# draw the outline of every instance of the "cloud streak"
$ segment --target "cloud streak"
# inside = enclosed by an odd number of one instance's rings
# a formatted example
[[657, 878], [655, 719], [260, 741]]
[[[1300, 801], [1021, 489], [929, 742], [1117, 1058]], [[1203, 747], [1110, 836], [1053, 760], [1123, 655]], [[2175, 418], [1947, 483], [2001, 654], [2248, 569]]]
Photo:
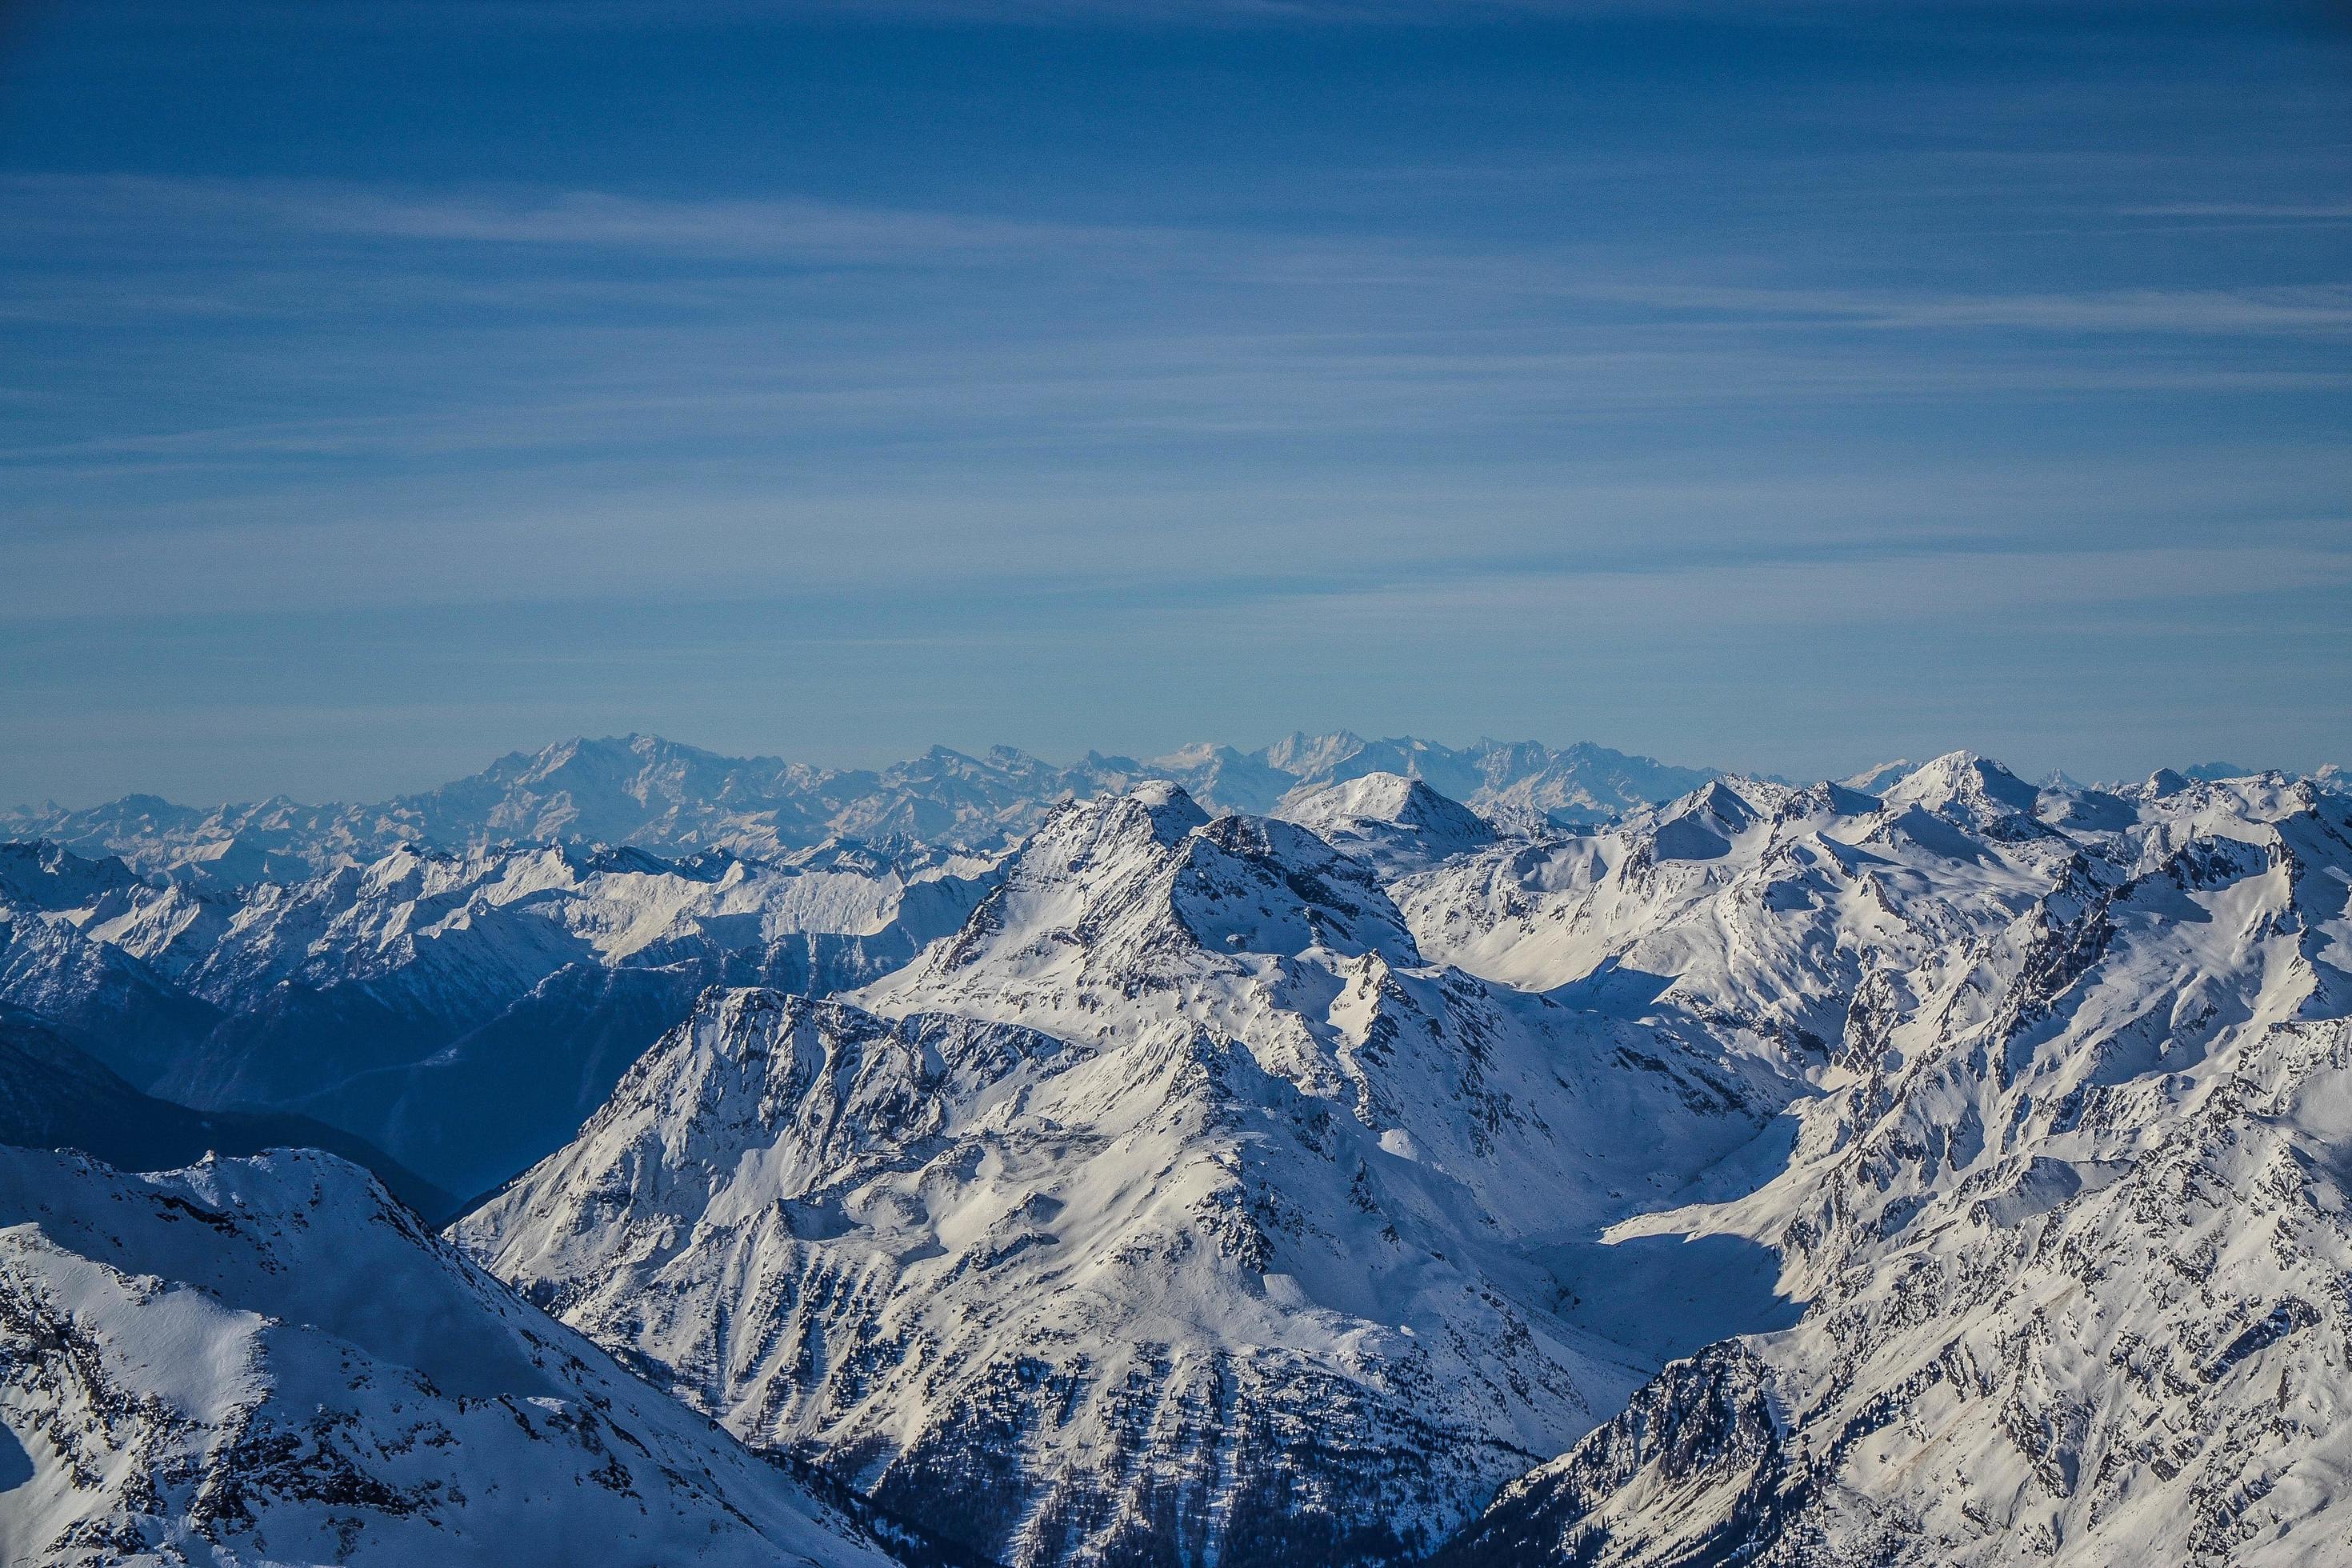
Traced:
[[1184, 702], [1265, 717], [1425, 727], [1429, 712], [1569, 736], [1601, 727], [1659, 754], [1727, 755], [1714, 737], [1773, 715], [1834, 731], [1838, 706], [2050, 715], [2042, 692], [2067, 682], [2173, 734], [2223, 669], [2278, 713], [2318, 711], [2349, 658], [2352, 300], [2339, 77], [2286, 25], [2181, 8], [2013, 5], [1425, 5], [1347, 0], [376, 5], [244, 5], [232, 47], [181, 8], [60, 10], [48, 65], [27, 56], [18, 161], [0, 173], [0, 647], [11, 713], [47, 714], [35, 733], [129, 767], [107, 724], [203, 743], [158, 700], [327, 734], [340, 699], [383, 719], [379, 757], [448, 743], [413, 700], [423, 669], [506, 725], [673, 728], [759, 711], [887, 752], [945, 738], [940, 718], [1002, 710], [1095, 744], [1127, 713]]
[[[1648, 259], [1592, 247], [1522, 247], [1511, 249], [1251, 229], [1051, 223], [949, 212], [857, 206], [798, 198], [651, 199], [594, 190], [417, 191], [333, 183], [0, 175], [0, 195], [26, 230], [89, 234], [105, 223], [143, 234], [175, 226], [219, 239], [260, 219], [294, 232], [386, 242], [396, 247], [650, 253], [683, 263], [899, 267], [1024, 266], [1055, 272], [1173, 268], [1200, 279], [1278, 288], [1437, 289], [1639, 308], [1678, 319], [1771, 326], [1843, 325], [1879, 330], [1963, 330], [2158, 334], [2338, 334], [2352, 327], [2352, 282], [2247, 288], [2147, 288], [2017, 292], [1762, 287], [1633, 276]], [[359, 263], [397, 266], [389, 255], [374, 255]]]

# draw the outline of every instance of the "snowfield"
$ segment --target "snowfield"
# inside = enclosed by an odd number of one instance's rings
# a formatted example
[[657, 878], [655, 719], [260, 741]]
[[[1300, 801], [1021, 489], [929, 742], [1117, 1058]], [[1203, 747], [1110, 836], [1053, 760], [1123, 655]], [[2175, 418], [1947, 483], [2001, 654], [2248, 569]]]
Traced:
[[133, 1177], [69, 1154], [0, 1149], [0, 1415], [8, 1434], [0, 1459], [0, 1560], [69, 1565], [159, 1564], [606, 1563], [627, 1568], [689, 1563], [883, 1568], [890, 1557], [776, 1470], [512, 1296], [430, 1235], [358, 1169], [327, 1155], [288, 1152]]
[[1445, 1562], [1670, 1564], [1724, 1557], [1761, 1563], [2332, 1563], [2352, 1555], [2346, 1343], [2352, 1246], [2346, 1139], [2352, 1131], [2351, 813], [2306, 783], [2159, 780], [2128, 798], [2024, 798], [1978, 787], [1981, 764], [1942, 763], [1900, 782], [1887, 799], [1970, 833], [1969, 867], [2041, 865], [2043, 891], [2011, 922], [1945, 948], [1943, 963], [1894, 973], [1875, 955], [1859, 960], [1839, 1070], [1798, 1110], [1802, 1128], [1785, 1170], [1739, 1199], [1644, 1215], [1615, 1234], [1740, 1236], [1779, 1252], [1783, 1287], [1810, 1304], [1793, 1329], [1718, 1346], [1668, 1369], [1622, 1416], [1506, 1492]]
[[566, 744], [388, 805], [180, 816], [155, 801], [42, 817], [53, 840], [0, 846], [0, 990], [23, 1135], [131, 1160], [77, 1096], [180, 1138], [324, 1125], [415, 1193], [478, 1194], [440, 1239], [352, 1165], [287, 1152], [139, 1176], [67, 1154], [5, 1152], [7, 1342], [0, 1380], [0, 1560], [274, 1561], [874, 1561], [885, 1537], [905, 1559], [1105, 1568], [1153, 1564], [2318, 1564], [2352, 1560], [2352, 803], [2334, 777], [2157, 775], [2140, 785], [2032, 784], [1968, 752], [1810, 785], [1676, 770], [1592, 748], [1446, 747], [1338, 735], [1055, 768], [1007, 751], [844, 775], [632, 740]]

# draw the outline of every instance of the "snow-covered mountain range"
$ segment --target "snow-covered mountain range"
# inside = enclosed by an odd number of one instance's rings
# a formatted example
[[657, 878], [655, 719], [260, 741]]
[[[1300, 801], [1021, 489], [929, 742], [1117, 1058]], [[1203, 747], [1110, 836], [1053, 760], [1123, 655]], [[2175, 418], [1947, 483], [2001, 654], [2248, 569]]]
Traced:
[[[1062, 808], [1027, 843], [962, 931], [896, 973], [822, 1008], [761, 993], [719, 993], [644, 1062], [575, 1142], [458, 1227], [479, 1256], [754, 1442], [822, 1458], [898, 1507], [965, 1523], [964, 1542], [1006, 1562], [1140, 1561], [1172, 1540], [1195, 1552], [1411, 1557], [1444, 1536], [1517, 1458], [1599, 1422], [1632, 1377], [1738, 1330], [1832, 1356], [1813, 1397], [1843, 1390], [1871, 1300], [1950, 1310], [1949, 1278], [1923, 1286], [1873, 1263], [1941, 1210], [2029, 1227], [2106, 1188], [2133, 1140], [2085, 1141], [2101, 1091], [2179, 1079], [2146, 1115], [2163, 1129], [2221, 1039], [2346, 1012], [2346, 803], [2303, 783], [2153, 781], [2133, 795], [2030, 786], [1984, 760], [1956, 754], [1860, 788], [1720, 780], [1599, 832], [1522, 839], [1475, 829], [1401, 778], [1288, 803], [1321, 827], [1204, 812], [1172, 786]], [[1943, 1560], [1957, 1541], [1858, 1505], [1870, 1531], [1809, 1530], [1787, 1561]], [[1704, 1475], [1612, 1541], [1662, 1541], [1724, 1478]], [[2158, 945], [2093, 992], [2127, 912]], [[1979, 1505], [1996, 1540], [2035, 1535], [2016, 1488]], [[2231, 1318], [2302, 1317], [2251, 1276]], [[2214, 914], [2200, 895], [2252, 879], [2271, 900]], [[1701, 1359], [1672, 1367], [1633, 1403], [1665, 1397]], [[2016, 1391], [1986, 1373], [1987, 1431]]]
[[229, 890], [136, 874], [118, 859], [91, 860], [44, 842], [0, 846], [0, 1001], [44, 1017], [141, 1089], [192, 1104], [299, 1111], [351, 1130], [454, 1194], [478, 1193], [562, 1142], [646, 1046], [686, 1012], [702, 987], [724, 980], [821, 993], [883, 974], [961, 923], [993, 875], [990, 861], [919, 850], [892, 857], [838, 843], [772, 862], [742, 861], [722, 852], [671, 862], [640, 852], [551, 845], [453, 854], [407, 847], [297, 882]]
[[[896, 1529], [900, 1548], [1034, 1568], [1064, 1564], [2330, 1563], [2352, 1550], [2341, 1425], [2352, 1314], [2352, 801], [2327, 778], [2158, 776], [2133, 786], [2032, 785], [1967, 752], [1811, 785], [1691, 773], [1663, 800], [1568, 801], [1572, 749], [1532, 758], [1339, 737], [1074, 770], [943, 753], [855, 839], [836, 812], [782, 830], [768, 769], [630, 741], [585, 774], [551, 752], [441, 793], [446, 846], [396, 829], [245, 883], [130, 843], [140, 863], [47, 842], [0, 847], [0, 1067], [52, 1103], [99, 1096], [226, 1153], [310, 1116], [391, 1176], [480, 1194], [448, 1230], [501, 1321], [546, 1310], [696, 1414], [837, 1503], [791, 1502], [831, 1542]], [[140, 1163], [45, 1110], [20, 1135]], [[178, 1187], [65, 1160], [29, 1179]], [[0, 1487], [0, 1531], [52, 1516]], [[764, 812], [770, 838], [712, 842]]]
[[638, 1065], [576, 1141], [457, 1228], [484, 1261], [603, 1342], [665, 1370], [673, 1387], [752, 1442], [822, 1459], [900, 1511], [1008, 1563], [1149, 1560], [1172, 1532], [1221, 1559], [1239, 1542], [1310, 1561], [1428, 1550], [1494, 1489], [1616, 1407], [1647, 1367], [1558, 1310], [1541, 1253], [1671, 1193], [1759, 1134], [1790, 1092], [1779, 1063], [1682, 1030], [1600, 1016], [1428, 964], [1372, 871], [1293, 824], [1238, 816], [1213, 819], [1173, 784], [1056, 811], [960, 934], [851, 1000], [811, 1005], [761, 991], [719, 992]]
[[219, 887], [295, 881], [412, 845], [455, 852], [534, 842], [630, 847], [677, 858], [711, 850], [772, 859], [835, 840], [996, 852], [1027, 834], [1056, 802], [1120, 791], [1150, 778], [1177, 781], [1211, 810], [1268, 812], [1287, 791], [1386, 772], [1423, 779], [1448, 797], [1517, 821], [1592, 821], [1682, 793], [1712, 775], [1582, 742], [1564, 748], [1484, 741], [1462, 750], [1409, 738], [1372, 741], [1345, 732], [1294, 736], [1252, 753], [1203, 742], [1148, 762], [1095, 753], [1061, 767], [1000, 745], [975, 758], [942, 747], [877, 771], [826, 769], [770, 758], [730, 758], [651, 736], [574, 740], [503, 757], [481, 773], [432, 790], [371, 805], [306, 805], [283, 798], [205, 809], [138, 795], [90, 808], [21, 807], [0, 816], [0, 837], [47, 841], [92, 858], [117, 857], [139, 873], [163, 872]]
[[[2017, 879], [2015, 918], [1936, 939], [1946, 959], [1924, 968], [1858, 953], [1836, 1073], [1795, 1110], [1800, 1131], [1784, 1170], [1739, 1199], [1644, 1215], [1613, 1235], [1738, 1237], [1778, 1252], [1783, 1287], [1811, 1304], [1792, 1330], [1721, 1345], [1670, 1368], [1612, 1422], [1507, 1491], [1446, 1559], [1449, 1563], [2337, 1563], [2352, 1553], [2352, 1506], [2346, 1502], [2352, 1384], [2343, 1350], [2352, 1321], [2352, 1194], [2346, 1190], [2352, 1123], [2352, 811], [2305, 782], [2158, 779], [2132, 795], [2027, 798], [1980, 765], [1940, 763], [1887, 792], [1943, 826], [1975, 828], [1944, 845], [1987, 889]], [[1817, 858], [1792, 879], [1813, 910], [1852, 898], [1854, 876], [1893, 893], [1875, 833], [1843, 874]], [[1909, 900], [1886, 898], [1906, 928], [1920, 929]]]
[[[716, 756], [646, 736], [518, 752], [471, 779], [374, 807], [303, 807], [281, 800], [204, 813], [139, 796], [86, 812], [16, 814], [12, 827], [39, 836], [0, 844], [0, 1001], [39, 1015], [142, 1091], [194, 1105], [301, 1113], [341, 1126], [452, 1194], [479, 1194], [551, 1150], [600, 1102], [626, 1067], [712, 983], [755, 984], [819, 996], [880, 976], [956, 927], [982, 893], [1004, 848], [1061, 800], [1125, 788], [1153, 770], [1117, 757], [1057, 769], [1002, 747], [977, 760], [941, 749], [876, 774]], [[1402, 766], [1563, 810], [1616, 806], [1704, 776], [1590, 746], [1449, 749], [1411, 741], [1368, 742], [1345, 733], [1293, 739], [1254, 756], [1203, 745], [1164, 759], [1165, 768], [1238, 805], [1267, 805], [1355, 787], [1376, 763]]]

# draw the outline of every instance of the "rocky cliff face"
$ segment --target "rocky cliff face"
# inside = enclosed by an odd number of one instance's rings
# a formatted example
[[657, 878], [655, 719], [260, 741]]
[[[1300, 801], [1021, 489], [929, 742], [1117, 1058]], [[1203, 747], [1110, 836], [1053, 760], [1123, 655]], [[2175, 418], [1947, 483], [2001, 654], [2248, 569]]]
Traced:
[[[2352, 829], [2342, 800], [2282, 782], [2163, 783], [2066, 831], [2064, 876], [1907, 1008], [1860, 997], [1846, 1041], [1851, 1074], [1802, 1110], [1804, 1130], [1787, 1169], [1747, 1199], [1645, 1219], [1645, 1228], [1740, 1233], [1778, 1248], [1788, 1287], [1812, 1303], [1797, 1327], [1676, 1363], [1612, 1424], [1503, 1495], [1449, 1560], [1477, 1563], [2328, 1563], [2347, 1551], [2345, 1329], [2352, 1236], [2343, 1155], [2352, 1098], [2352, 928], [2345, 910]], [[1922, 805], [1946, 822], [2005, 828], [2003, 854], [2046, 841], [1961, 794]], [[2045, 802], [2044, 817], [2083, 820], [2083, 801]]]

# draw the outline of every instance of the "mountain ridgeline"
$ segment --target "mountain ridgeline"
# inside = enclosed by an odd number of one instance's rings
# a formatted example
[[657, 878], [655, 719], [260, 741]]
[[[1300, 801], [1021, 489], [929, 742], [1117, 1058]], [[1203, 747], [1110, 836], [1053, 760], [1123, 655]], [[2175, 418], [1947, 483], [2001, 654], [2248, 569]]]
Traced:
[[1178, 782], [1211, 810], [1270, 813], [1288, 793], [1386, 773], [1423, 781], [1441, 795], [1519, 824], [1592, 822], [1687, 791], [1711, 774], [1585, 743], [1555, 750], [1535, 742], [1483, 742], [1463, 750], [1410, 738], [1371, 741], [1343, 731], [1321, 736], [1296, 735], [1251, 753], [1203, 742], [1148, 762], [1092, 752], [1065, 768], [1001, 745], [976, 758], [942, 747], [877, 771], [828, 769], [768, 758], [730, 758], [647, 735], [567, 742], [501, 758], [480, 773], [425, 792], [370, 805], [306, 805], [283, 797], [205, 809], [137, 795], [90, 808], [25, 807], [0, 816], [0, 837], [47, 841], [88, 857], [117, 857], [133, 869], [218, 887], [295, 881], [337, 867], [367, 863], [403, 845], [460, 852], [522, 843], [632, 847], [673, 858], [717, 849], [748, 858], [775, 858], [833, 842], [998, 852], [1027, 834], [1056, 801], [1119, 792], [1150, 778]]
[[40, 834], [0, 849], [0, 1048], [18, 1142], [0, 1171], [0, 1561], [410, 1562], [426, 1538], [447, 1561], [614, 1560], [1079, 1565], [2302, 1563], [2341, 1562], [2352, 1535], [2352, 803], [2333, 778], [2169, 770], [2138, 785], [2030, 784], [1968, 752], [1808, 786], [1676, 769], [1588, 747], [1442, 746], [1339, 736], [1054, 768], [1007, 751], [844, 774], [632, 740], [567, 744], [381, 807], [116, 805], [17, 818]]

